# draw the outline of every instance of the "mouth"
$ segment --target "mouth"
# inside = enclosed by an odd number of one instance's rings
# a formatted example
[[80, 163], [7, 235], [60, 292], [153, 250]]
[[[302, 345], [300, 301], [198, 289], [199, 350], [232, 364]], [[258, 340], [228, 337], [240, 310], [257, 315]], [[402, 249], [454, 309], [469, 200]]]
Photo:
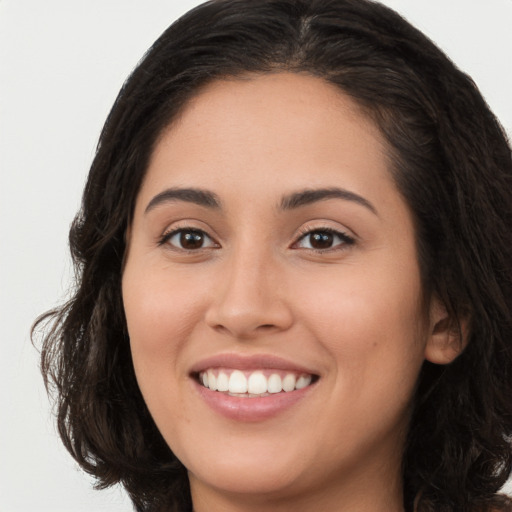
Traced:
[[193, 376], [200, 385], [209, 390], [225, 394], [229, 396], [247, 398], [261, 398], [284, 393], [289, 393], [303, 389], [315, 383], [318, 379], [317, 375], [302, 372], [263, 368], [250, 370], [243, 370], [235, 368], [215, 367], [196, 372]]
[[307, 397], [316, 396], [313, 389], [321, 377], [313, 370], [291, 360], [268, 354], [243, 354], [223, 353], [201, 360], [191, 367], [189, 375], [201, 400], [212, 410], [230, 421], [249, 423], [265, 421], [280, 417], [288, 411], [297, 410], [301, 403], [309, 403]]

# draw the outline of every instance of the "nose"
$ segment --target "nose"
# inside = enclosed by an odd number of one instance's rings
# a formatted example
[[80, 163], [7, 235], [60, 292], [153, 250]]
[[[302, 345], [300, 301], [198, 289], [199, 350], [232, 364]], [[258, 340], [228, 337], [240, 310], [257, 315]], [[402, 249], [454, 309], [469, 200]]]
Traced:
[[275, 261], [253, 251], [247, 251], [242, 254], [241, 250], [239, 254], [227, 259], [223, 265], [223, 270], [217, 281], [219, 285], [206, 312], [205, 318], [207, 325], [219, 332], [228, 334], [238, 339], [249, 339], [289, 329], [293, 322], [293, 318], [285, 288], [282, 273], [278, 269]]

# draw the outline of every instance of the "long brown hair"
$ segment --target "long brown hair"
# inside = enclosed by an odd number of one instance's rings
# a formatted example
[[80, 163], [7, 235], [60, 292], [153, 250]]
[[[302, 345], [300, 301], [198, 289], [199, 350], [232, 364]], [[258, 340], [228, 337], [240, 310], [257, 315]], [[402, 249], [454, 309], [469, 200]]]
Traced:
[[425, 292], [437, 295], [445, 304], [456, 328], [458, 318], [471, 318], [471, 332], [467, 348], [455, 362], [447, 367], [425, 363], [422, 369], [403, 463], [404, 505], [411, 512], [415, 498], [418, 512], [457, 512], [506, 506], [496, 494], [511, 472], [512, 398], [512, 158], [505, 134], [472, 82], [427, 38], [392, 11], [372, 0], [214, 0], [190, 11], [163, 33], [125, 83], [105, 124], [83, 196], [83, 203], [70, 231], [70, 245], [77, 272], [77, 285], [73, 298], [61, 308], [43, 315], [36, 323], [35, 333], [42, 329], [42, 369], [47, 387], [56, 394], [59, 430], [66, 447], [85, 470], [95, 476], [100, 487], [122, 482], [139, 511], [186, 510], [191, 507], [186, 470], [162, 439], [144, 403], [134, 375], [121, 296], [121, 281], [126, 231], [153, 146], [158, 137], [202, 86], [217, 78], [281, 70], [310, 73], [336, 85], [364, 108], [386, 137], [396, 183], [412, 211], [416, 225], [418, 250]]

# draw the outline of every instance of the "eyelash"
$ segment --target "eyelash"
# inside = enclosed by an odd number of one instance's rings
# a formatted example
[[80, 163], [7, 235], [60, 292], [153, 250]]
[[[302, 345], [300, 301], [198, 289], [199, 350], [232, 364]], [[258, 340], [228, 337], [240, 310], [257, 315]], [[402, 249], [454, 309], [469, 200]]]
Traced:
[[344, 232], [328, 227], [319, 227], [311, 228], [306, 226], [300, 230], [300, 235], [296, 242], [292, 243], [294, 247], [309, 236], [310, 237], [315, 234], [328, 234], [338, 238], [342, 242], [329, 248], [319, 249], [312, 247], [305, 249], [319, 253], [324, 253], [334, 251], [345, 250], [348, 246], [355, 245], [356, 239]]
[[181, 247], [177, 247], [173, 245], [169, 244], [173, 249], [185, 251], [190, 252], [194, 252], [203, 249], [208, 249], [214, 247], [220, 247], [205, 231], [197, 228], [189, 227], [182, 227], [171, 230], [173, 231], [164, 233], [158, 242], [159, 247], [160, 246], [170, 243], [168, 242], [175, 236], [179, 234], [183, 235], [188, 233], [189, 234], [196, 234], [208, 239], [212, 242], [212, 247], [200, 247], [196, 249], [188, 249]]
[[[189, 252], [197, 252], [205, 249], [218, 248], [221, 246], [214, 240], [203, 230], [191, 227], [180, 227], [168, 232], [164, 233], [158, 242], [159, 247], [168, 243], [174, 249]], [[330, 235], [339, 238], [341, 243], [327, 248], [320, 248], [308, 247], [304, 249], [319, 253], [343, 250], [350, 246], [355, 244], [357, 240], [344, 232], [327, 227], [319, 227], [313, 228], [305, 227], [300, 230], [299, 236], [291, 246], [293, 248], [308, 237], [315, 234]], [[178, 234], [185, 235], [186, 233], [199, 235], [202, 237], [211, 241], [211, 245], [207, 247], [200, 247], [193, 249], [189, 249], [182, 247], [178, 247], [169, 243], [172, 238]]]

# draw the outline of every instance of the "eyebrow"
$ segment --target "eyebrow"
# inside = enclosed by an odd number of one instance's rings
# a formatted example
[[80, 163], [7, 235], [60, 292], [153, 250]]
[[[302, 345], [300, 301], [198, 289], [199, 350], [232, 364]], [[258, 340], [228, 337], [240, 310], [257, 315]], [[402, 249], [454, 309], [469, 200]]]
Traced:
[[182, 201], [192, 203], [209, 208], [218, 209], [221, 207], [221, 203], [217, 195], [207, 190], [192, 188], [169, 188], [154, 196], [148, 204], [144, 212], [147, 213], [163, 203]]
[[[304, 206], [312, 204], [319, 201], [331, 199], [340, 199], [354, 202], [363, 206], [376, 215], [378, 215], [376, 208], [368, 200], [357, 194], [348, 190], [335, 187], [330, 188], [314, 189], [307, 189], [284, 196], [280, 204], [281, 210], [292, 210]], [[181, 201], [188, 202], [209, 208], [217, 209], [221, 209], [221, 202], [216, 194], [208, 190], [193, 188], [169, 188], [154, 196], [148, 204], [144, 212], [147, 213], [162, 204], [170, 202]]]
[[354, 202], [365, 207], [377, 216], [379, 214], [373, 204], [363, 197], [353, 192], [343, 189], [334, 187], [334, 188], [311, 189], [307, 189], [285, 196], [282, 200], [280, 206], [282, 210], [291, 210], [314, 203], [319, 201], [331, 199], [340, 199]]

